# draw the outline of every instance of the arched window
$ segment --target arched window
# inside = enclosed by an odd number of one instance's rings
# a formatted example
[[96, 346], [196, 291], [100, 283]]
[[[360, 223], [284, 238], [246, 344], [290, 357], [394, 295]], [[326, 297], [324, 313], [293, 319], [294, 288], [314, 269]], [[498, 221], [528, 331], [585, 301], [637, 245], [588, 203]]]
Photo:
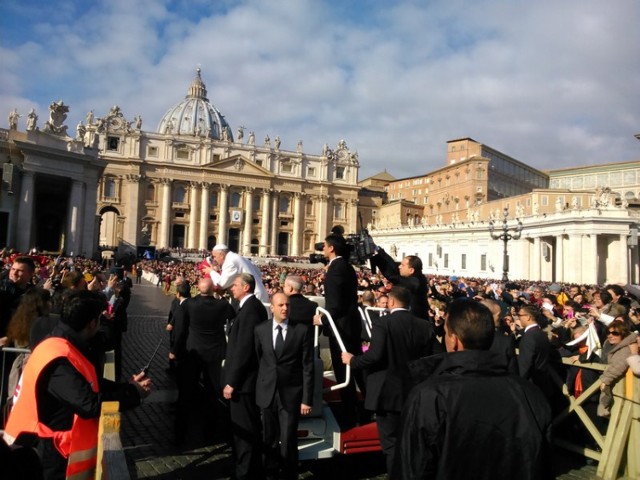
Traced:
[[108, 178], [105, 182], [105, 197], [108, 198], [116, 198], [117, 187], [115, 179], [111, 178]]
[[241, 198], [241, 194], [237, 192], [233, 192], [231, 196], [231, 207], [240, 207]]
[[281, 196], [280, 201], [280, 207], [279, 209], [280, 213], [289, 213], [290, 209], [290, 203], [291, 205], [290, 197], [285, 195], [286, 196]]
[[313, 215], [313, 201], [309, 200], [306, 204], [305, 213], [307, 215]]
[[343, 205], [342, 203], [336, 203], [334, 206], [334, 217], [339, 219], [344, 217], [343, 216], [344, 212]]
[[146, 191], [146, 201], [151, 202], [155, 201], [155, 186], [151, 184], [147, 186]]
[[212, 208], [214, 208], [218, 206], [218, 192], [211, 192], [210, 197], [209, 207]]
[[186, 191], [185, 187], [181, 186], [177, 186], [174, 191], [174, 202], [177, 203], [185, 203]]
[[259, 195], [254, 195], [252, 198], [252, 207], [254, 211], [258, 211], [260, 209], [261, 203], [261, 196]]

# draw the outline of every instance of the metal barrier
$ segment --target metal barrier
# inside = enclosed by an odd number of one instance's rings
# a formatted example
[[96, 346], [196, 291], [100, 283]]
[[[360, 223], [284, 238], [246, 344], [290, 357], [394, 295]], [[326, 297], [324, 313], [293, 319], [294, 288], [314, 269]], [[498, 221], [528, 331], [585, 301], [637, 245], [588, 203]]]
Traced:
[[[606, 434], [603, 436], [582, 406], [593, 394], [599, 393], [600, 382], [596, 381], [576, 398], [571, 394], [565, 382], [559, 378], [555, 379], [562, 384], [562, 392], [569, 402], [568, 407], [558, 414], [552, 422], [556, 426], [574, 412], [598, 446], [600, 451], [560, 438], [554, 438], [554, 444], [560, 447], [598, 461], [597, 475], [604, 480], [616, 480], [621, 469], [625, 477], [634, 478], [640, 478], [640, 382], [628, 368], [624, 381], [619, 381], [612, 389], [614, 401]], [[604, 371], [607, 366], [603, 364], [572, 362], [568, 359], [563, 359], [562, 363], [568, 366], [600, 371]]]

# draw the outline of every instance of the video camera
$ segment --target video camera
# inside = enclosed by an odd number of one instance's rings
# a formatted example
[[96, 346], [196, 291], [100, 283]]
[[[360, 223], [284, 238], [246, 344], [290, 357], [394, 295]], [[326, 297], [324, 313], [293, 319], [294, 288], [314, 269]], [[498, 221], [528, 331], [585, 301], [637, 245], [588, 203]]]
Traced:
[[[376, 246], [372, 238], [367, 229], [361, 229], [360, 233], [354, 234], [344, 235], [344, 228], [339, 225], [332, 228], [331, 233], [339, 235], [344, 237], [349, 251], [347, 261], [354, 266], [363, 266], [372, 256], [375, 252]], [[310, 263], [321, 263], [326, 264], [328, 261], [323, 254], [314, 253], [309, 256]], [[315, 251], [322, 251], [324, 246], [324, 242], [319, 242], [314, 245]]]

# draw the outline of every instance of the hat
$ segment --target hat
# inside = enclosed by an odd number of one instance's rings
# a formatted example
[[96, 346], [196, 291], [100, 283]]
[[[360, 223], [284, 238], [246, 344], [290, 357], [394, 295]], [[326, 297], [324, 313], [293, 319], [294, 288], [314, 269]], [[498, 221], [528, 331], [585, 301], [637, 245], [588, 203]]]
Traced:
[[229, 249], [227, 245], [223, 244], [217, 244], [213, 247], [212, 251], [228, 251]]
[[454, 282], [458, 280], [457, 276], [452, 276], [451, 275], [450, 280]]
[[549, 292], [553, 292], [558, 293], [562, 291], [562, 289], [560, 285], [556, 283], [549, 285], [548, 290]]

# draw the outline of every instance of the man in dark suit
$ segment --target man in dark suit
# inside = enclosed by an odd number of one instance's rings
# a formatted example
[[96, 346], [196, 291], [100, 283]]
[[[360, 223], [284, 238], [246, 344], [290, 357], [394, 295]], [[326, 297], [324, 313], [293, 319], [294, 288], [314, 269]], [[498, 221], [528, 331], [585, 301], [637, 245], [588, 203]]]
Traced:
[[[183, 276], [178, 276], [175, 281], [176, 289], [176, 297], [172, 300], [165, 329], [169, 334], [169, 347], [171, 351], [175, 342], [174, 324], [175, 322], [175, 313], [179, 305], [181, 305], [186, 299], [191, 297], [190, 284], [184, 280]], [[169, 357], [169, 370], [175, 373], [175, 363], [173, 359]]]
[[410, 310], [413, 315], [421, 318], [428, 319], [428, 315], [429, 307], [427, 298], [428, 290], [427, 280], [422, 271], [423, 265], [421, 259], [414, 255], [409, 255], [403, 258], [398, 266], [395, 260], [380, 247], [376, 247], [376, 252], [371, 259], [371, 264], [372, 268], [377, 267], [381, 271], [382, 275], [395, 285], [399, 285], [408, 289], [411, 295]]
[[367, 373], [367, 394], [365, 400], [365, 409], [376, 412], [376, 419], [381, 445], [386, 458], [387, 472], [391, 474], [401, 410], [411, 387], [408, 364], [412, 361], [433, 354], [433, 347], [436, 340], [431, 323], [412, 314], [408, 309], [411, 299], [409, 290], [400, 286], [394, 286], [388, 296], [388, 307], [392, 311], [387, 315], [378, 317], [373, 322], [372, 336], [370, 347], [363, 355], [355, 356], [349, 353], [342, 353], [342, 359], [345, 365], [350, 365], [353, 370], [365, 369]]
[[212, 428], [215, 420], [219, 421], [222, 414], [220, 407], [221, 394], [220, 387], [220, 374], [222, 361], [225, 357], [226, 349], [225, 327], [229, 319], [235, 317], [235, 312], [229, 303], [213, 296], [213, 284], [210, 278], [203, 278], [198, 283], [199, 295], [179, 306], [174, 313], [175, 344], [171, 352], [179, 364], [179, 393], [176, 416], [176, 444], [184, 441], [189, 418], [189, 412], [193, 410], [193, 401], [201, 375], [205, 388], [205, 400], [210, 406], [206, 410], [214, 414], [214, 418], [205, 423], [205, 428]]
[[289, 323], [292, 324], [302, 323], [310, 327], [313, 327], [313, 318], [316, 313], [317, 303], [312, 301], [301, 294], [304, 287], [304, 282], [301, 276], [295, 275], [290, 275], [286, 277], [283, 288], [284, 293], [289, 297], [290, 304]]
[[233, 449], [236, 463], [235, 476], [237, 480], [258, 478], [260, 470], [260, 414], [255, 401], [255, 394], [258, 363], [254, 339], [254, 331], [256, 326], [266, 321], [268, 317], [266, 308], [254, 294], [256, 282], [250, 273], [238, 273], [235, 277], [231, 286], [231, 291], [234, 299], [239, 302], [239, 309], [236, 317], [230, 324], [227, 332], [228, 338], [226, 356], [223, 371], [223, 395], [229, 402], [233, 441]]
[[288, 296], [280, 292], [273, 295], [271, 299], [271, 308], [274, 321], [262, 322], [255, 328], [255, 342], [259, 365], [258, 378], [256, 388], [256, 403], [262, 410], [263, 437], [265, 453], [264, 460], [264, 469], [268, 478], [277, 478], [281, 467], [282, 478], [292, 479], [297, 477], [298, 452], [297, 447], [297, 429], [299, 416], [310, 414], [313, 397], [314, 376], [313, 357], [313, 347], [309, 328], [300, 324], [288, 324], [289, 306]]
[[425, 380], [413, 388], [404, 406], [392, 478], [466, 479], [470, 478], [499, 479], [542, 479], [551, 478], [548, 471], [550, 456], [551, 411], [543, 396], [533, 385], [516, 376], [508, 374], [505, 358], [488, 350], [495, 332], [490, 311], [481, 303], [464, 298], [452, 301], [447, 308], [444, 340], [448, 353], [428, 357], [423, 365], [428, 372]]
[[[335, 324], [347, 351], [355, 355], [362, 354], [361, 341], [362, 320], [358, 311], [357, 278], [355, 271], [347, 260], [349, 253], [345, 239], [340, 235], [333, 233], [326, 237], [323, 249], [323, 254], [329, 261], [324, 283], [325, 308], [330, 314]], [[357, 419], [357, 403], [355, 383], [352, 377], [349, 384], [340, 391], [342, 403], [342, 417], [340, 421], [342, 427], [346, 429], [355, 426]], [[342, 383], [346, 378], [346, 369], [342, 362], [341, 355], [341, 349], [331, 329], [325, 319], [319, 315], [314, 318], [314, 324], [324, 324], [324, 332], [329, 338], [330, 351], [333, 368], [337, 383]], [[358, 384], [364, 393], [364, 385], [359, 375]]]
[[537, 317], [540, 313], [538, 308], [534, 305], [524, 305], [519, 308], [517, 314], [517, 320], [524, 329], [524, 333], [519, 342], [518, 369], [521, 377], [530, 381], [539, 387], [552, 406], [552, 411], [557, 406], [556, 402], [559, 401], [558, 390], [553, 384], [551, 370], [551, 363], [552, 347], [548, 337], [537, 322]]
[[501, 316], [502, 310], [498, 301], [490, 299], [483, 299], [480, 303], [484, 304], [492, 313], [495, 329], [495, 334], [490, 349], [492, 352], [503, 355], [507, 359], [508, 371], [513, 374], [518, 375], [518, 367], [516, 351], [516, 342], [513, 334], [506, 334], [501, 327]]

